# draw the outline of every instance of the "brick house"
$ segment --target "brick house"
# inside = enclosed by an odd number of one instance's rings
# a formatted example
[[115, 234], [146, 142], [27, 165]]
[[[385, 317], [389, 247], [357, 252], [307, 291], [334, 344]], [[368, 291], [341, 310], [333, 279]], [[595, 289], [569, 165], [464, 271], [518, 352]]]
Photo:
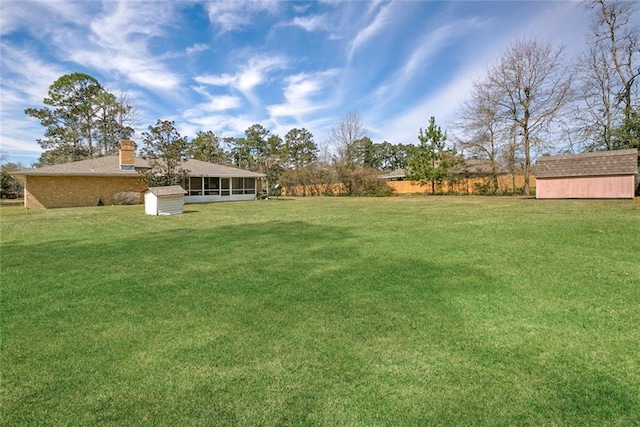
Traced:
[[633, 198], [637, 186], [638, 166], [638, 149], [626, 149], [611, 151], [586, 153], [573, 155], [557, 156], [545, 156], [538, 158], [535, 166], [536, 186], [536, 198], [542, 199], [551, 198]]
[[[135, 146], [133, 141], [121, 141], [118, 156], [108, 156], [18, 171], [11, 175], [25, 182], [24, 197], [24, 206], [31, 209], [82, 206], [95, 206], [101, 203], [109, 205], [114, 203], [114, 195], [126, 192], [139, 194], [141, 204], [144, 191], [149, 188], [147, 182], [138, 174], [139, 169], [149, 168], [148, 161], [135, 155]], [[266, 175], [258, 173], [190, 159], [183, 163], [183, 167], [189, 171], [189, 178], [181, 185], [189, 194], [183, 199], [187, 203], [247, 200], [256, 199], [260, 185], [260, 179]]]

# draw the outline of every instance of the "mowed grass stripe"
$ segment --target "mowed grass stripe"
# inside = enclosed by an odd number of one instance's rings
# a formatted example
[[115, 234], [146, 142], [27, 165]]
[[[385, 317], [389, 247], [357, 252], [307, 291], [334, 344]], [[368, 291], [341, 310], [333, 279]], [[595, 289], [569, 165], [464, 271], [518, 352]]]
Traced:
[[9, 425], [39, 424], [158, 425], [221, 424], [411, 425], [422, 424], [634, 424], [640, 417], [640, 261], [640, 206], [637, 201], [538, 201], [529, 199], [466, 197], [398, 197], [381, 199], [335, 198], [281, 199], [243, 203], [187, 205], [184, 216], [147, 217], [140, 206], [61, 209], [30, 213], [18, 208], [0, 207], [2, 279], [2, 422]]

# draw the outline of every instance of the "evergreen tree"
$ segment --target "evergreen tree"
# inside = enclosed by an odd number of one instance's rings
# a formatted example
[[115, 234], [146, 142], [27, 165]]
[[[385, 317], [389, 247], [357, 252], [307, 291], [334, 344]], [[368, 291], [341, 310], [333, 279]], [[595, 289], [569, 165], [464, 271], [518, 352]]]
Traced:
[[49, 88], [48, 95], [43, 101], [45, 108], [26, 108], [25, 114], [38, 119], [45, 128], [44, 138], [36, 140], [45, 151], [37, 163], [42, 165], [69, 162], [102, 155], [111, 154], [117, 150], [119, 140], [132, 137], [133, 131], [131, 124], [133, 107], [119, 100], [104, 89], [94, 77], [83, 73], [75, 73], [59, 77]]
[[431, 189], [432, 195], [436, 190], [436, 184], [439, 184], [447, 177], [448, 171], [455, 163], [455, 157], [452, 153], [445, 151], [446, 134], [442, 132], [441, 128], [435, 124], [435, 117], [431, 116], [429, 121], [429, 125], [426, 131], [420, 128], [419, 138], [420, 144], [414, 150], [408, 162], [406, 174], [408, 179], [431, 183]]
[[219, 164], [226, 164], [228, 160], [228, 156], [220, 145], [220, 137], [211, 131], [198, 131], [195, 138], [189, 143], [187, 153], [188, 157], [198, 160]]
[[148, 160], [150, 166], [150, 170], [140, 172], [148, 182], [150, 186], [160, 186], [181, 185], [188, 176], [188, 171], [181, 166], [186, 159], [187, 145], [186, 138], [182, 137], [174, 127], [174, 121], [158, 120], [155, 126], [148, 126], [148, 132], [143, 132], [143, 147], [141, 150], [142, 156]]

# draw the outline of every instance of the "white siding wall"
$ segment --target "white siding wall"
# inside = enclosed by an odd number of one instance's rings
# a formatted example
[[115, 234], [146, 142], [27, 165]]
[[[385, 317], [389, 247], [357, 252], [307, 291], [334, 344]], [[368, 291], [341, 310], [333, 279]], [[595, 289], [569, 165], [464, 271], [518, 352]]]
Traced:
[[150, 192], [145, 192], [145, 213], [151, 215], [165, 215], [182, 214], [183, 212], [184, 197], [182, 195], [162, 196], [158, 197]]
[[183, 195], [177, 195], [175, 196], [164, 196], [158, 198], [158, 207], [157, 214], [160, 215], [183, 214]]
[[184, 203], [207, 203], [212, 202], [235, 201], [248, 201], [256, 199], [256, 194], [242, 194], [244, 195], [239, 195], [221, 196], [217, 195], [199, 196], [184, 196]]
[[144, 196], [145, 208], [145, 213], [151, 215], [157, 215], [157, 203], [158, 197], [151, 193], [152, 192], [147, 191]]

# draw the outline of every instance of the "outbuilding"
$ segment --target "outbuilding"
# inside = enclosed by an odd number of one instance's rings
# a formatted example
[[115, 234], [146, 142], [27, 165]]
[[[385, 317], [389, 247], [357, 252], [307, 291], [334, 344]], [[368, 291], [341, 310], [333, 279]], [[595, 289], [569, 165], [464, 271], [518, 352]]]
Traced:
[[174, 186], [154, 187], [150, 187], [144, 192], [145, 209], [145, 213], [151, 215], [168, 215], [183, 214], [184, 196], [187, 192], [179, 185]]
[[541, 199], [560, 198], [571, 199], [588, 198], [592, 199], [613, 198], [633, 198], [637, 187], [638, 165], [638, 149], [633, 149], [618, 150], [559, 156], [545, 156], [538, 158], [535, 168], [536, 182], [536, 198]]

